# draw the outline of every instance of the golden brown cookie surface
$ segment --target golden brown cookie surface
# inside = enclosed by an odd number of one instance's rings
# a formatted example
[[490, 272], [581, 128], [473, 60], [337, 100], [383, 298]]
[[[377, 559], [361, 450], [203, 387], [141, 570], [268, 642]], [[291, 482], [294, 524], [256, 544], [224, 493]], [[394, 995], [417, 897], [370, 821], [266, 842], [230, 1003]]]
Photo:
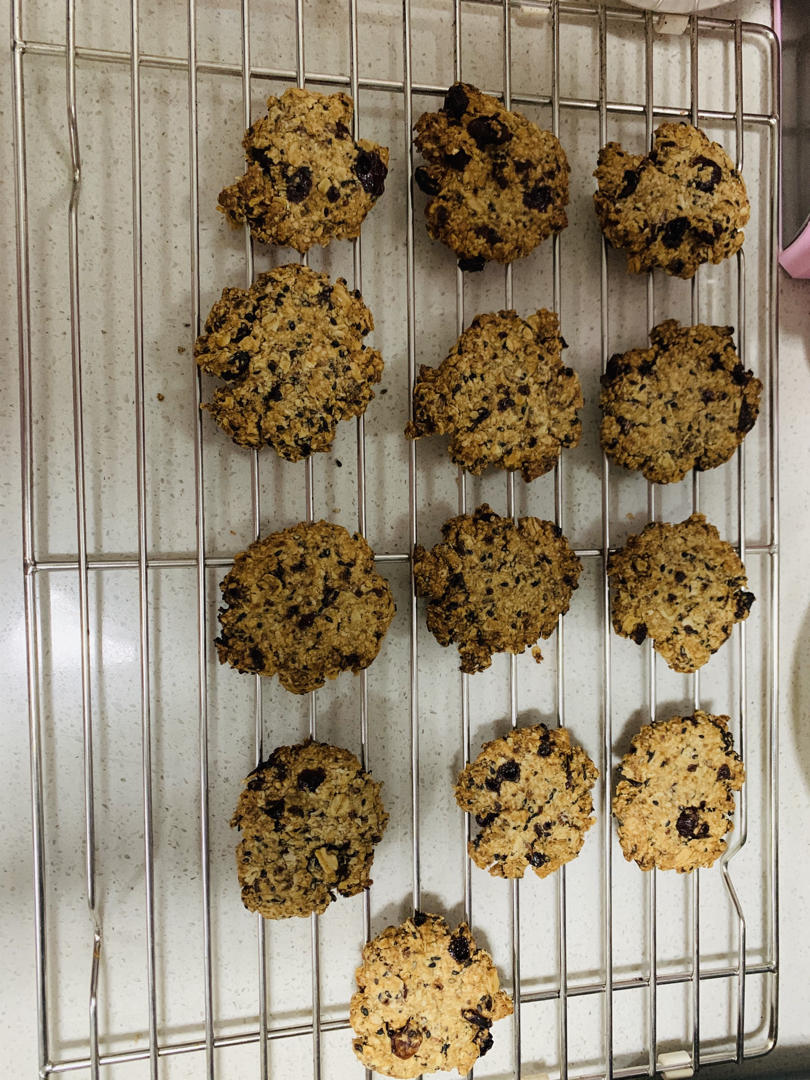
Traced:
[[559, 320], [554, 313], [541, 309], [524, 321], [514, 310], [478, 315], [437, 369], [422, 366], [413, 392], [413, 420], [406, 428], [406, 436], [416, 438], [434, 433], [450, 435], [450, 458], [477, 476], [489, 466], [520, 471], [527, 482], [549, 471], [557, 462], [562, 448], [577, 445], [582, 427], [576, 411], [584, 405], [579, 379], [572, 369], [563, 365], [561, 357], [564, 342], [559, 333]]
[[280, 98], [270, 97], [267, 101], [267, 114], [254, 122], [245, 134], [243, 141], [248, 168], [242, 177], [219, 194], [219, 207], [234, 225], [247, 221], [253, 237], [267, 244], [290, 245], [303, 254], [314, 244], [325, 246], [334, 238], [352, 238], [358, 235], [364, 218], [383, 192], [388, 162], [388, 149], [367, 140], [353, 141], [351, 131], [354, 102], [344, 93], [325, 95], [305, 89], [289, 88]]
[[569, 167], [565, 153], [553, 133], [541, 130], [518, 112], [507, 110], [499, 100], [466, 83], [456, 83], [449, 89], [439, 112], [422, 114], [415, 126], [415, 143], [428, 165], [415, 169], [415, 182], [430, 199], [424, 211], [430, 236], [447, 244], [459, 257], [459, 266], [466, 270], [480, 270], [488, 259], [504, 263], [525, 256], [545, 238], [567, 226], [568, 181]]
[[216, 640], [220, 663], [228, 662], [239, 671], [270, 676], [277, 674], [284, 688], [300, 694], [314, 690], [346, 669], [356, 672], [368, 666], [377, 655], [396, 608], [387, 581], [375, 571], [373, 553], [363, 537], [331, 522], [302, 523], [259, 539], [235, 557], [233, 566], [220, 585], [225, 605], [220, 611], [221, 634]]
[[388, 820], [380, 796], [381, 785], [364, 772], [358, 759], [346, 749], [308, 740], [299, 745], [279, 747], [247, 777], [230, 825], [243, 833], [235, 855], [244, 906], [270, 920], [323, 912], [336, 895], [352, 896], [369, 887], [374, 845], [380, 841]]
[[417, 592], [428, 599], [426, 624], [442, 646], [457, 643], [463, 671], [471, 673], [490, 667], [492, 654], [504, 651], [518, 653], [555, 630], [558, 616], [567, 611], [582, 565], [556, 524], [533, 517], [521, 518], [517, 523], [496, 514], [485, 503], [472, 514], [459, 515], [447, 521], [442, 528], [443, 542], [428, 550], [418, 545], [414, 552], [414, 573]]
[[361, 415], [374, 395], [372, 386], [382, 378], [383, 362], [379, 352], [365, 345], [362, 338], [374, 328], [373, 318], [357, 291], [349, 292], [344, 279], [330, 280], [327, 275], [298, 264], [288, 264], [261, 274], [249, 289], [226, 288], [206, 319], [205, 332], [195, 341], [195, 359], [200, 369], [225, 381], [206, 406], [223, 429], [237, 444], [258, 449], [267, 443], [288, 461], [297, 461], [313, 452], [329, 450], [339, 421]]
[[653, 150], [647, 155], [630, 155], [617, 142], [608, 143], [600, 150], [596, 172], [599, 187], [594, 196], [596, 211], [603, 232], [612, 245], [627, 251], [629, 272], [636, 273], [658, 267], [675, 276], [690, 279], [702, 262], [718, 263], [736, 253], [745, 239], [742, 230], [749, 218], [750, 208], [744, 182], [722, 146], [709, 140], [702, 131], [686, 123], [667, 122], [656, 129]]
[[637, 863], [642, 870], [658, 869], [682, 872], [712, 865], [726, 848], [725, 836], [733, 827], [734, 791], [741, 789], [745, 776], [743, 764], [733, 749], [732, 737], [728, 731], [729, 718], [698, 711], [693, 716], [677, 717], [645, 726], [632, 740], [630, 752], [622, 759], [612, 811], [617, 820], [619, 840], [626, 859]]
[[586, 832], [594, 823], [591, 790], [598, 776], [595, 766], [581, 747], [571, 744], [570, 734], [565, 728], [551, 729], [541, 724], [512, 730], [501, 738], [486, 743], [474, 761], [467, 765], [458, 778], [455, 789], [456, 800], [461, 809], [473, 815], [481, 831], [468, 845], [469, 855], [478, 866], [494, 876], [517, 878], [530, 866], [539, 877], [545, 877], [576, 856], [583, 846]]
[[733, 328], [707, 325], [681, 326], [674, 320], [667, 320], [650, 331], [650, 348], [633, 350], [611, 357], [601, 381], [601, 441], [604, 450], [620, 464], [640, 471], [651, 482], [667, 483], [681, 480], [690, 469], [707, 470], [728, 461], [758, 417], [762, 384], [741, 363], [732, 343]]
[[351, 1000], [350, 1021], [355, 1033], [353, 1049], [364, 1065], [388, 1076], [409, 1078], [437, 1070], [466, 1072], [492, 1045], [491, 1024], [513, 1012], [512, 1000], [500, 987], [498, 973], [488, 952], [477, 946], [467, 924], [463, 923], [453, 932], [441, 916], [418, 913], [398, 926], [390, 926], [364, 947], [361, 966], [356, 971], [357, 990]]
[[678, 524], [651, 522], [638, 534], [629, 538], [625, 546], [609, 558], [608, 572], [613, 593], [612, 621], [615, 632], [640, 644], [651, 636], [655, 648], [674, 671], [691, 672], [703, 666], [728, 638], [735, 623], [747, 618], [755, 597], [745, 590], [747, 580], [744, 567], [732, 546], [720, 538], [718, 530], [697, 512]]

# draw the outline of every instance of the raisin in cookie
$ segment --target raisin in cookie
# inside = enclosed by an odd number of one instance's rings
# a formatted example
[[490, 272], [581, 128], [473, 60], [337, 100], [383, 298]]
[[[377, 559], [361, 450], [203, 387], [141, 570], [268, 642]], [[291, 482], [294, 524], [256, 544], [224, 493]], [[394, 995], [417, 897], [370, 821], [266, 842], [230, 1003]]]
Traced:
[[354, 141], [350, 132], [354, 107], [352, 99], [343, 93], [327, 95], [299, 88], [288, 88], [280, 98], [268, 97], [266, 115], [256, 120], [246, 132], [243, 141], [248, 168], [242, 177], [219, 194], [219, 206], [234, 226], [247, 221], [253, 237], [267, 244], [290, 245], [303, 254], [314, 244], [325, 246], [334, 238], [356, 238], [365, 217], [384, 190], [388, 161], [388, 149], [367, 140]]
[[[428, 599], [427, 626], [442, 646], [457, 643], [463, 672], [474, 673], [490, 666], [493, 653], [505, 651], [518, 653], [555, 630], [559, 614], [567, 612], [582, 566], [556, 524], [533, 517], [522, 518], [517, 522], [498, 516], [485, 503], [472, 514], [459, 515], [447, 521], [442, 528], [443, 542], [430, 549], [415, 547], [413, 569], [417, 592]], [[539, 648], [532, 651], [539, 663]]]
[[643, 727], [632, 740], [630, 752], [621, 760], [612, 811], [617, 820], [619, 841], [626, 859], [637, 863], [642, 870], [658, 869], [685, 872], [712, 865], [725, 849], [725, 835], [733, 828], [734, 792], [742, 787], [745, 777], [743, 764], [733, 749], [732, 737], [727, 728], [730, 718], [697, 711], [693, 716], [675, 717]]
[[270, 676], [277, 674], [283, 687], [299, 695], [316, 689], [345, 670], [356, 672], [367, 667], [377, 655], [396, 608], [387, 581], [374, 570], [374, 554], [364, 538], [330, 522], [320, 522], [302, 523], [259, 539], [235, 557], [233, 566], [220, 585], [226, 607], [220, 609], [221, 634], [215, 641], [221, 663], [227, 662], [239, 671]]
[[475, 761], [468, 764], [459, 776], [454, 791], [460, 809], [474, 815], [481, 832], [468, 844], [469, 855], [476, 864], [494, 876], [520, 878], [528, 865], [542, 879], [576, 856], [583, 846], [586, 832], [594, 823], [591, 790], [598, 776], [597, 769], [581, 747], [572, 745], [569, 733], [565, 728], [551, 729], [541, 725], [511, 730], [506, 736], [485, 744]]
[[554, 134], [541, 130], [519, 112], [509, 111], [497, 99], [465, 83], [456, 83], [449, 89], [439, 112], [422, 114], [415, 127], [415, 143], [428, 165], [416, 169], [415, 182], [430, 199], [424, 211], [430, 236], [447, 244], [458, 256], [462, 270], [481, 270], [488, 259], [504, 263], [525, 256], [547, 237], [560, 231], [567, 225], [568, 181], [569, 167], [565, 153]]
[[235, 856], [244, 907], [271, 919], [322, 913], [338, 893], [350, 897], [369, 887], [374, 845], [381, 841], [388, 819], [380, 797], [381, 785], [363, 770], [358, 759], [346, 749], [308, 740], [300, 745], [279, 747], [247, 777], [230, 825], [243, 833]]
[[658, 484], [680, 481], [690, 469], [707, 470], [728, 461], [758, 418], [762, 384], [741, 363], [732, 343], [733, 327], [698, 325], [680, 327], [676, 320], [667, 320], [650, 331], [650, 349], [634, 349], [611, 357], [601, 381], [602, 448], [620, 464], [641, 471], [647, 479]]
[[557, 314], [541, 309], [523, 321], [514, 310], [478, 315], [437, 369], [422, 366], [413, 393], [413, 419], [404, 430], [409, 439], [436, 433], [450, 435], [450, 458], [477, 476], [489, 466], [520, 471], [528, 482], [552, 469], [560, 457], [561, 448], [578, 444], [582, 426], [576, 412], [584, 404], [578, 376], [560, 358], [565, 343], [560, 335]]
[[613, 246], [627, 250], [629, 272], [636, 273], [658, 267], [675, 276], [691, 279], [701, 262], [719, 263], [737, 252], [744, 240], [742, 229], [749, 219], [750, 208], [744, 182], [722, 146], [709, 140], [703, 132], [685, 123], [662, 123], [655, 133], [653, 150], [645, 156], [628, 154], [618, 143], [610, 142], [600, 150], [596, 172], [598, 190], [594, 196], [597, 215], [604, 234]]
[[613, 591], [612, 620], [615, 632], [640, 644], [648, 635], [671, 669], [680, 672], [692, 672], [703, 666], [728, 638], [735, 623], [748, 617], [755, 596], [744, 589], [747, 583], [744, 566], [730, 544], [721, 540], [717, 529], [701, 514], [696, 513], [678, 524], [651, 522], [637, 535], [629, 537], [626, 546], [609, 557], [608, 572]]
[[201, 370], [226, 382], [214, 392], [212, 403], [205, 405], [226, 433], [239, 445], [257, 448], [269, 443], [285, 459], [292, 462], [332, 446], [338, 421], [361, 415], [374, 395], [372, 386], [382, 378], [383, 362], [379, 352], [363, 344], [363, 337], [373, 329], [373, 318], [356, 290], [350, 293], [343, 278], [332, 283], [327, 275], [295, 263], [262, 273], [249, 289], [226, 288], [208, 316], [204, 332], [195, 342], [195, 359]]
[[350, 1022], [355, 1034], [352, 1047], [364, 1066], [391, 1077], [408, 1078], [439, 1070], [465, 1073], [492, 1047], [493, 1039], [490, 1029], [494, 1022], [513, 1013], [512, 999], [500, 988], [498, 973], [489, 954], [477, 945], [466, 922], [453, 931], [441, 916], [418, 913], [397, 927], [390, 926], [363, 948], [362, 962], [356, 973], [357, 989], [350, 1003]]

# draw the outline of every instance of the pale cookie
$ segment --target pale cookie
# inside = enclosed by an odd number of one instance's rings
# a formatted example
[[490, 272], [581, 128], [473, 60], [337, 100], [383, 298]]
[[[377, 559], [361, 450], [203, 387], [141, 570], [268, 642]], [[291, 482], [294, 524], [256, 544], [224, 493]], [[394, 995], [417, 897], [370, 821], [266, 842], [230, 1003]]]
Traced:
[[626, 468], [640, 470], [650, 482], [667, 483], [681, 480], [690, 469], [707, 470], [728, 461], [758, 418], [762, 384], [741, 363], [732, 343], [733, 327], [698, 325], [680, 327], [676, 320], [667, 320], [650, 331], [650, 349], [634, 349], [611, 357], [601, 380], [601, 443], [605, 452]]
[[243, 176], [219, 194], [219, 208], [235, 226], [247, 221], [253, 237], [267, 244], [290, 245], [303, 254], [314, 244], [325, 246], [334, 238], [353, 238], [359, 235], [361, 224], [385, 188], [389, 149], [367, 140], [354, 141], [351, 132], [354, 104], [344, 92], [327, 95], [299, 88], [290, 88], [279, 98], [267, 98], [267, 114], [255, 121], [243, 136], [247, 169]]
[[569, 162], [558, 140], [551, 132], [543, 131], [518, 112], [507, 110], [501, 102], [466, 83], [457, 83], [450, 87], [439, 112], [422, 114], [415, 126], [415, 143], [428, 165], [415, 169], [415, 182], [430, 199], [424, 211], [430, 236], [447, 244], [458, 256], [462, 270], [480, 270], [489, 259], [505, 264], [528, 254], [545, 238], [561, 231], [567, 224]]
[[331, 447], [339, 421], [361, 415], [374, 395], [372, 387], [381, 379], [384, 364], [379, 353], [362, 342], [374, 326], [373, 319], [358, 291], [349, 291], [343, 278], [332, 282], [327, 275], [298, 264], [288, 264], [261, 274], [249, 289], [226, 288], [208, 316], [203, 334], [197, 339], [194, 350], [196, 362], [203, 372], [224, 379], [225, 385], [215, 390], [212, 402], [204, 406], [236, 444], [256, 449], [269, 444], [286, 460], [295, 461]]
[[[517, 523], [496, 514], [485, 503], [472, 514], [459, 515], [447, 521], [442, 528], [443, 542], [428, 550], [418, 544], [414, 551], [413, 571], [417, 593], [427, 598], [427, 626], [442, 646], [457, 643], [463, 672], [474, 673], [490, 666], [493, 653], [505, 651], [518, 653], [554, 631], [559, 615], [567, 612], [582, 566], [556, 524], [533, 517], [521, 518]], [[541, 661], [539, 649], [532, 650], [536, 660]]]
[[703, 666], [728, 638], [735, 623], [747, 618], [755, 597], [745, 589], [747, 580], [744, 567], [733, 547], [720, 539], [718, 530], [697, 512], [679, 524], [649, 523], [639, 535], [630, 537], [624, 547], [609, 557], [608, 572], [613, 591], [612, 620], [615, 632], [641, 644], [647, 635], [672, 669], [679, 672], [692, 672]]
[[697, 711], [693, 716], [677, 717], [645, 726], [632, 740], [630, 752], [621, 760], [612, 811], [617, 820], [619, 841], [626, 859], [637, 863], [642, 870], [658, 869], [685, 872], [712, 865], [726, 848], [725, 835], [733, 828], [734, 792], [742, 787], [745, 777], [743, 764], [733, 749], [732, 737], [727, 728], [730, 718]]
[[380, 796], [381, 785], [363, 770], [359, 760], [346, 749], [308, 740], [300, 745], [279, 747], [247, 777], [230, 824], [243, 834], [236, 851], [237, 870], [244, 906], [270, 920], [323, 912], [336, 895], [353, 896], [370, 886], [374, 847], [381, 839], [388, 821]]
[[389, 1076], [407, 1079], [438, 1070], [465, 1073], [492, 1047], [491, 1024], [513, 1012], [512, 1000], [500, 987], [497, 970], [488, 952], [477, 946], [466, 922], [452, 932], [442, 916], [417, 913], [398, 927], [390, 926], [363, 948], [362, 962], [356, 973], [357, 989], [350, 1002], [350, 1022], [355, 1034], [352, 1047], [364, 1066]]
[[374, 661], [396, 609], [388, 582], [374, 570], [374, 554], [364, 538], [326, 520], [312, 523], [302, 523], [259, 539], [235, 557], [233, 566], [220, 585], [226, 607], [220, 609], [221, 634], [215, 641], [221, 663], [227, 662], [239, 671], [270, 676], [277, 674], [283, 687], [299, 695], [316, 689], [346, 669], [356, 673]]
[[528, 482], [554, 468], [563, 448], [577, 445], [582, 431], [577, 412], [583, 405], [579, 378], [571, 368], [563, 365], [561, 356], [565, 343], [560, 335], [557, 315], [542, 309], [522, 320], [514, 310], [478, 315], [437, 369], [422, 366], [413, 392], [413, 418], [404, 431], [410, 439], [436, 433], [450, 435], [449, 452], [452, 460], [478, 476], [489, 466], [520, 471]]
[[594, 824], [591, 790], [598, 776], [598, 770], [581, 747], [572, 745], [569, 732], [564, 728], [551, 729], [540, 725], [510, 730], [505, 736], [485, 744], [475, 760], [467, 765], [459, 776], [454, 790], [457, 803], [461, 809], [473, 815], [481, 831], [469, 842], [468, 851], [474, 863], [495, 877], [521, 878], [528, 865], [542, 879], [578, 855], [584, 843], [586, 831]]
[[629, 154], [618, 143], [610, 142], [599, 151], [597, 170], [598, 190], [594, 196], [596, 211], [603, 232], [613, 246], [627, 251], [629, 272], [636, 273], [658, 267], [677, 277], [691, 278], [702, 262], [718, 263], [736, 253], [745, 241], [742, 229], [749, 219], [750, 209], [744, 181], [721, 145], [710, 141], [702, 131], [685, 123], [667, 122], [656, 129], [653, 150], [645, 156]]

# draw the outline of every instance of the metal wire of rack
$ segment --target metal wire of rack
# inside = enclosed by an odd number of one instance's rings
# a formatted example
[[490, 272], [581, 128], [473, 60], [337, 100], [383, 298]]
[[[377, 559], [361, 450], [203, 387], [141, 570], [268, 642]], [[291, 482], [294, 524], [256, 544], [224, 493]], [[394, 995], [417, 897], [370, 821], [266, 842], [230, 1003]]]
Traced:
[[[258, 1075], [274, 1075], [269, 1050], [276, 1041], [311, 1039], [313, 1077], [322, 1076], [324, 1036], [349, 1028], [345, 1015], [323, 1018], [319, 918], [310, 919], [311, 1011], [302, 1023], [279, 1023], [268, 1005], [269, 952], [266, 925], [257, 919], [258, 1022], [226, 1034], [217, 1017], [212, 917], [209, 699], [210, 573], [228, 565], [232, 556], [209, 550], [207, 528], [202, 379], [194, 377], [194, 492], [196, 549], [187, 555], [153, 551], [148, 533], [148, 439], [146, 423], [142, 75], [150, 70], [186, 74], [188, 111], [189, 315], [192, 335], [201, 329], [200, 75], [240, 80], [244, 126], [251, 121], [253, 83], [311, 84], [348, 90], [356, 104], [353, 136], [358, 137], [368, 94], [401, 95], [406, 163], [403, 185], [406, 308], [405, 333], [409, 399], [417, 369], [417, 251], [412, 184], [414, 97], [437, 98], [447, 86], [414, 78], [412, 0], [401, 0], [402, 72], [396, 79], [361, 75], [359, 0], [348, 0], [348, 70], [338, 73], [308, 69], [305, 0], [294, 2], [295, 67], [259, 67], [251, 49], [251, 0], [239, 2], [241, 64], [201, 60], [198, 55], [198, 0], [186, 0], [186, 54], [165, 55], [141, 50], [141, 2], [130, 0], [128, 49], [96, 48], [76, 43], [76, 0], [66, 0], [65, 42], [25, 38], [25, 0], [11, 0], [20, 359], [24, 576], [32, 790], [39, 1070], [42, 1077], [140, 1062], [157, 1078], [164, 1060], [192, 1053], [205, 1060], [193, 1075], [220, 1076], [218, 1050], [258, 1043]], [[701, 931], [701, 874], [691, 875], [688, 918], [692, 948], [688, 964], [674, 967], [659, 961], [659, 874], [646, 876], [646, 971], [623, 975], [614, 965], [614, 896], [609, 765], [615, 752], [614, 675], [606, 566], [615, 533], [612, 469], [601, 459], [601, 542], [577, 548], [579, 555], [601, 569], [601, 749], [605, 767], [600, 781], [602, 962], [598, 972], [571, 979], [567, 936], [571, 907], [565, 867], [556, 877], [557, 962], [555, 984], [532, 989], [521, 977], [521, 885], [511, 883], [509, 980], [515, 1003], [509, 1075], [527, 1076], [522, 1013], [535, 1002], [554, 1005], [557, 1045], [553, 1075], [587, 1077], [653, 1075], [661, 1063], [659, 995], [669, 986], [687, 989], [691, 1034], [686, 1067], [765, 1054], [776, 1040], [778, 970], [776, 781], [778, 693], [778, 559], [776, 347], [776, 256], [779, 87], [778, 43], [768, 27], [755, 23], [691, 18], [688, 44], [689, 104], [657, 102], [654, 83], [655, 20], [651, 14], [559, 0], [454, 0], [444, 14], [452, 22], [454, 78], [464, 76], [462, 8], [500, 11], [503, 83], [482, 88], [502, 95], [507, 106], [550, 109], [550, 129], [559, 136], [563, 114], [595, 114], [600, 146], [609, 139], [608, 120], [625, 117], [642, 125], [648, 144], [657, 118], [683, 118], [695, 124], [733, 124], [736, 166], [745, 167], [746, 134], [756, 130], [765, 140], [767, 218], [762, 224], [767, 315], [749, 339], [745, 253], [736, 256], [736, 342], [742, 361], [755, 352], [767, 390], [766, 464], [760, 502], [766, 507], [764, 532], [749, 543], [746, 495], [752, 490], [744, 446], [736, 455], [736, 541], [741, 558], [761, 558], [768, 631], [764, 699], [763, 803], [767, 809], [767, 834], [758, 869], [766, 883], [761, 956], [748, 955], [746, 917], [733, 870], [748, 837], [749, 800], [742, 791], [735, 834], [719, 870], [733, 915], [736, 944], [730, 962], [706, 962]], [[82, 120], [77, 91], [77, 67], [96, 64], [129, 67], [132, 283], [137, 544], [132, 551], [110, 555], [89, 549], [81, 279]], [[105, 960], [105, 917], [99, 900], [96, 832], [99, 717], [93, 703], [92, 578], [115, 570], [137, 575], [139, 722], [147, 1011], [146, 1036], [121, 1049], [106, 1048], [99, 1018], [100, 979]], [[163, 1037], [159, 1014], [156, 939], [154, 760], [150, 578], [161, 570], [192, 570], [195, 580], [199, 845], [204, 1005], [202, 1031], [192, 1037]], [[39, 543], [32, 332], [42, 311], [31, 291], [30, 179], [24, 72], [29, 56], [63, 63], [71, 181], [67, 211], [72, 440], [75, 492], [75, 554], [54, 553]], [[53, 1032], [54, 993], [48, 972], [49, 940], [46, 773], [51, 751], [44, 733], [43, 669], [49, 651], [49, 625], [43, 614], [42, 580], [67, 575], [76, 582], [83, 761], [83, 876], [89, 920], [89, 987], [80, 1053], [68, 1053]], [[412, 574], [409, 579], [408, 698], [410, 759], [411, 889], [414, 910], [423, 904], [421, 787], [420, 630]], [[551, 91], [533, 94], [513, 90], [512, 46], [515, 20], [525, 11], [546, 15]], [[584, 98], [562, 95], [560, 30], [565, 19], [591, 26], [598, 44], [598, 95]], [[643, 33], [644, 100], [616, 101], [609, 96], [608, 37], [627, 28]], [[701, 36], [713, 34], [730, 43], [733, 109], [706, 109], [699, 101]], [[646, 1032], [634, 1060], [620, 1065], [614, 1045], [614, 1007], [622, 991], [644, 992]], [[700, 993], [719, 981], [734, 995], [729, 1049], [703, 1045]], [[417, 445], [411, 441], [407, 453], [407, 549], [378, 553], [380, 564], [407, 569], [410, 551], [421, 536]], [[744, 55], [747, 42], [765, 47], [770, 104], [759, 111], [744, 108]], [[735, 712], [742, 757], [749, 747], [749, 659], [745, 623], [735, 630], [737, 661]], [[596, 1058], [571, 1045], [572, 1003], [594, 999], [601, 1005], [601, 1044]], [[601, 366], [611, 353], [611, 274], [605, 241], [599, 262]], [[356, 424], [356, 526], [367, 534], [366, 418]], [[555, 643], [554, 710], [558, 724], [566, 723], [566, 646], [561, 617]], [[357, 678], [361, 761], [371, 768], [368, 675]], [[254, 539], [264, 526], [260, 455], [253, 451], [250, 472], [250, 512]], [[472, 750], [470, 677], [460, 676], [461, 761], [469, 762]], [[255, 760], [266, 756], [266, 721], [262, 679], [255, 677], [253, 695]], [[564, 234], [551, 242], [552, 308], [562, 316]], [[654, 720], [660, 711], [660, 673], [650, 646], [646, 653], [647, 717]], [[565, 530], [567, 468], [561, 460], [553, 476], [554, 520]], [[508, 666], [509, 725], [519, 724], [520, 669], [513, 655]], [[456, 328], [463, 329], [470, 302], [464, 274], [455, 272]], [[304, 515], [316, 517], [316, 485], [311, 458], [305, 466]], [[757, 1024], [748, 1025], [747, 995], [753, 977], [764, 979]], [[464, 859], [463, 916], [475, 923], [470, 859]], [[507, 513], [516, 518], [524, 493], [511, 473], [504, 492]], [[690, 289], [692, 322], [708, 310], [700, 273]], [[363, 246], [359, 238], [352, 245], [353, 287], [363, 290]], [[657, 282], [651, 273], [646, 282], [646, 325], [655, 323]], [[662, 513], [659, 488], [647, 486], [647, 515], [652, 520]], [[469, 478], [458, 470], [458, 511], [470, 507]], [[244, 281], [254, 280], [254, 250], [245, 232]], [[362, 935], [371, 937], [372, 908], [368, 892], [362, 898]], [[514, 307], [513, 268], [503, 274], [503, 304]], [[308, 731], [315, 737], [318, 715], [314, 693], [308, 701]], [[705, 699], [697, 673], [690, 692], [696, 709]], [[694, 473], [692, 509], [702, 507], [700, 478]]]

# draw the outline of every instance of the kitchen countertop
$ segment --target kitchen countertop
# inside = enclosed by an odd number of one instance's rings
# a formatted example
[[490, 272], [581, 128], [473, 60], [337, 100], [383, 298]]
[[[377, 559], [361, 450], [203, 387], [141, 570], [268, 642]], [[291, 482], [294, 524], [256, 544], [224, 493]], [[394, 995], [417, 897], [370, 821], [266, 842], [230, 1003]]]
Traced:
[[[806, 916], [810, 901], [810, 860], [806, 859], [810, 798], [810, 665], [806, 662], [810, 632], [810, 563], [806, 557], [810, 520], [810, 282], [797, 282], [780, 275], [780, 386], [781, 589], [780, 838], [781, 956], [780, 1031], [777, 1049], [768, 1058], [749, 1063], [741, 1069], [717, 1068], [715, 1076], [763, 1075], [810, 1065], [810, 922]], [[0, 834], [3, 854], [0, 863], [0, 939], [5, 942], [3, 991], [0, 995], [0, 1029], [6, 1031], [6, 1074], [21, 1077], [35, 1075], [35, 999], [31, 905], [30, 802], [19, 517], [20, 489], [14, 238], [14, 188], [10, 169], [0, 172], [0, 232], [3, 257], [2, 298], [7, 315], [3, 327], [5, 391], [0, 402], [0, 451], [4, 465], [0, 479], [0, 521], [5, 542], [0, 553], [0, 579], [6, 599], [6, 615], [0, 633], [0, 670], [7, 704], [0, 732], [0, 760], [4, 765], [4, 794], [0, 802]], [[7, 70], [0, 86], [0, 134], [6, 147], [11, 145], [10, 77]], [[5, 5], [0, 13], [0, 30], [6, 41], [8, 12]], [[744, 13], [752, 9], [753, 2], [739, 4]]]

